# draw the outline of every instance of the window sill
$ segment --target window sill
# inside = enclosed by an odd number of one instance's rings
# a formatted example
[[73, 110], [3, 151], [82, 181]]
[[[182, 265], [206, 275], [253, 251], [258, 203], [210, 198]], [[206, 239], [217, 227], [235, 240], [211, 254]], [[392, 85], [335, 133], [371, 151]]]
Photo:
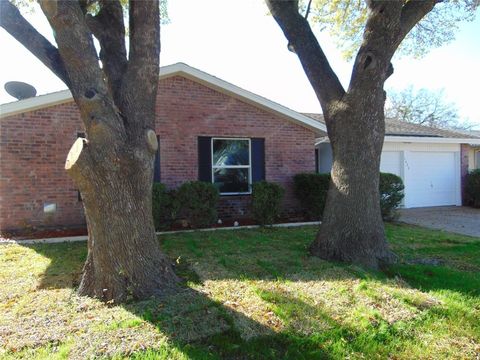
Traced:
[[250, 196], [253, 194], [250, 192], [246, 193], [220, 193], [220, 196], [223, 197], [232, 197], [239, 196], [237, 197], [246, 196]]

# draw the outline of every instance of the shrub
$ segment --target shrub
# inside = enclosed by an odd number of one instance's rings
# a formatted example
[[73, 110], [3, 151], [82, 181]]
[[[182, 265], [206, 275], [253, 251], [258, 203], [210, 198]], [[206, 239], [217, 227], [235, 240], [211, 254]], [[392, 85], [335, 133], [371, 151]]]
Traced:
[[[331, 177], [330, 174], [302, 173], [294, 176], [294, 192], [302, 207], [305, 211], [307, 218], [311, 220], [318, 220], [322, 218]], [[404, 196], [404, 187], [402, 179], [396, 175], [387, 173], [380, 173], [380, 181], [379, 185], [380, 197], [380, 206], [383, 219], [389, 221], [395, 219], [397, 214], [395, 210], [398, 207]]]
[[398, 216], [398, 214], [396, 210], [399, 205], [404, 197], [404, 185], [402, 179], [398, 176], [394, 174], [388, 173], [380, 173], [380, 180], [379, 184], [380, 196], [380, 203], [382, 218], [387, 221], [395, 220]]
[[176, 196], [176, 190], [168, 190], [164, 184], [158, 183], [153, 183], [152, 203], [152, 207], [153, 217], [156, 231], [161, 230], [169, 229], [176, 219], [178, 215], [180, 208], [180, 204]]
[[217, 218], [217, 205], [219, 198], [219, 194], [217, 188], [211, 183], [196, 181], [183, 183], [177, 190], [177, 198], [181, 205], [181, 213], [192, 227], [204, 227], [213, 224]]
[[468, 173], [465, 179], [465, 195], [467, 204], [471, 206], [479, 208], [480, 206], [480, 169], [476, 169]]
[[264, 181], [253, 183], [252, 194], [252, 211], [254, 219], [261, 225], [272, 225], [277, 218], [278, 220], [281, 210], [281, 204], [284, 193], [284, 189], [280, 185]]
[[325, 205], [330, 179], [330, 174], [306, 173], [301, 173], [294, 176], [294, 192], [302, 207], [303, 208], [308, 219], [313, 220], [317, 220], [321, 219]]

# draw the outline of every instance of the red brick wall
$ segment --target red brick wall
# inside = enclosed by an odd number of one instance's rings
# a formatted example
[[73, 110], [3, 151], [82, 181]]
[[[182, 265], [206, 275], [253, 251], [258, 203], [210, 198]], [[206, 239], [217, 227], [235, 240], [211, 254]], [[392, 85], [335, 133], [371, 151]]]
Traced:
[[[175, 187], [186, 181], [198, 179], [197, 136], [265, 137], [266, 180], [281, 183], [286, 189], [285, 212], [294, 212], [297, 208], [292, 192], [292, 176], [299, 172], [314, 171], [314, 133], [296, 124], [182, 77], [177, 76], [159, 81], [156, 130], [160, 137], [161, 181], [169, 187]], [[77, 135], [83, 128], [74, 102], [0, 119], [0, 230], [23, 227], [28, 224], [38, 226], [84, 224], [82, 203], [78, 201], [76, 189], [64, 170], [65, 158]], [[220, 217], [242, 218], [248, 214], [249, 196], [231, 196], [222, 198], [219, 208]], [[57, 212], [47, 217], [43, 212], [44, 203], [57, 203]]]
[[461, 161], [460, 167], [461, 175], [461, 183], [462, 199], [462, 203], [464, 206], [466, 202], [465, 197], [464, 191], [465, 183], [465, 178], [469, 171], [469, 154], [470, 146], [467, 144], [461, 144], [461, 155], [460, 153]]
[[[298, 210], [292, 192], [292, 176], [296, 173], [315, 170], [314, 144], [315, 134], [301, 126], [199, 84], [183, 77], [176, 76], [161, 81], [159, 87], [159, 100], [157, 104], [157, 132], [160, 138], [161, 181], [170, 187], [174, 187], [188, 180], [197, 180], [198, 176], [197, 140], [198, 136], [252, 137], [265, 137], [266, 180], [279, 183], [286, 188], [286, 197], [284, 206], [285, 212], [294, 212]], [[226, 196], [221, 198], [219, 209], [219, 217], [244, 217], [248, 212], [249, 197], [241, 196]]]
[[[0, 119], [0, 230], [5, 230], [29, 226], [70, 225], [84, 224], [83, 205], [78, 200], [78, 195], [75, 186], [65, 172], [64, 167], [66, 156], [79, 131], [83, 131], [83, 126], [80, 120], [76, 106], [73, 102]], [[43, 207], [45, 203], [57, 203], [57, 211], [52, 215], [44, 214]]]

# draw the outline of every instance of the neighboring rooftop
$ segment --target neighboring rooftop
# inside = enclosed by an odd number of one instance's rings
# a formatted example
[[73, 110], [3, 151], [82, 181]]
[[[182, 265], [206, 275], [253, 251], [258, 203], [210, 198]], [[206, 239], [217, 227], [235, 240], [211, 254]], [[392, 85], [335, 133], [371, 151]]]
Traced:
[[[409, 123], [404, 121], [393, 119], [386, 119], [385, 124], [386, 124], [385, 135], [388, 136], [397, 136], [420, 137], [454, 138], [463, 139], [480, 139], [480, 131], [472, 131], [468, 133], [458, 131], [435, 128], [427, 126]], [[324, 119], [323, 114], [313, 113], [305, 113], [303, 114], [324, 124]]]

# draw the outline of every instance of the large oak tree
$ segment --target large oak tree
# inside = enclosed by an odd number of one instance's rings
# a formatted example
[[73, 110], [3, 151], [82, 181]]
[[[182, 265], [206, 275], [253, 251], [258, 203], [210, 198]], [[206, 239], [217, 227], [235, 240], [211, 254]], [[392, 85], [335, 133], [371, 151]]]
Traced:
[[[384, 107], [385, 98], [384, 83], [393, 72], [392, 58], [404, 39], [410, 34], [415, 34], [420, 49], [438, 40], [439, 44], [449, 39], [451, 28], [446, 28], [450, 18], [438, 16], [432, 11], [441, 0], [395, 0], [385, 1], [321, 0], [305, 3], [294, 0], [267, 0], [270, 11], [288, 41], [288, 48], [296, 53], [321, 105], [333, 153], [332, 178], [328, 194], [322, 223], [316, 239], [310, 247], [311, 253], [324, 259], [351, 262], [375, 268], [396, 258], [387, 245], [379, 204], [379, 168], [385, 130]], [[316, 10], [315, 20], [327, 26], [334, 24], [334, 29], [350, 47], [358, 44], [348, 89], [343, 87], [330, 65], [306, 18], [302, 13], [302, 8], [307, 8], [307, 12]], [[435, 14], [438, 25], [424, 24], [425, 31], [418, 32], [415, 27], [428, 14]], [[476, 7], [476, 1], [463, 1], [470, 12]], [[418, 54], [418, 49], [406, 47], [411, 53]], [[456, 7], [460, 1], [452, 1]], [[434, 36], [443, 33], [443, 38]]]
[[[0, 0], [0, 25], [39, 59], [68, 86], [79, 109], [86, 131], [86, 138], [80, 138], [73, 144], [64, 166], [80, 190], [84, 205], [89, 236], [87, 257], [79, 290], [80, 294], [96, 297], [106, 301], [121, 302], [129, 297], [144, 298], [176, 288], [177, 279], [167, 258], [159, 249], [152, 219], [151, 201], [154, 157], [158, 146], [155, 133], [155, 105], [159, 72], [160, 34], [160, 13], [158, 0], [131, 0], [127, 3], [129, 48], [127, 52], [123, 7], [119, 0], [41, 0], [40, 5], [54, 33], [56, 46], [51, 43], [29, 24], [14, 4], [6, 0]], [[94, 36], [98, 41], [100, 49], [98, 53], [94, 45]]]

